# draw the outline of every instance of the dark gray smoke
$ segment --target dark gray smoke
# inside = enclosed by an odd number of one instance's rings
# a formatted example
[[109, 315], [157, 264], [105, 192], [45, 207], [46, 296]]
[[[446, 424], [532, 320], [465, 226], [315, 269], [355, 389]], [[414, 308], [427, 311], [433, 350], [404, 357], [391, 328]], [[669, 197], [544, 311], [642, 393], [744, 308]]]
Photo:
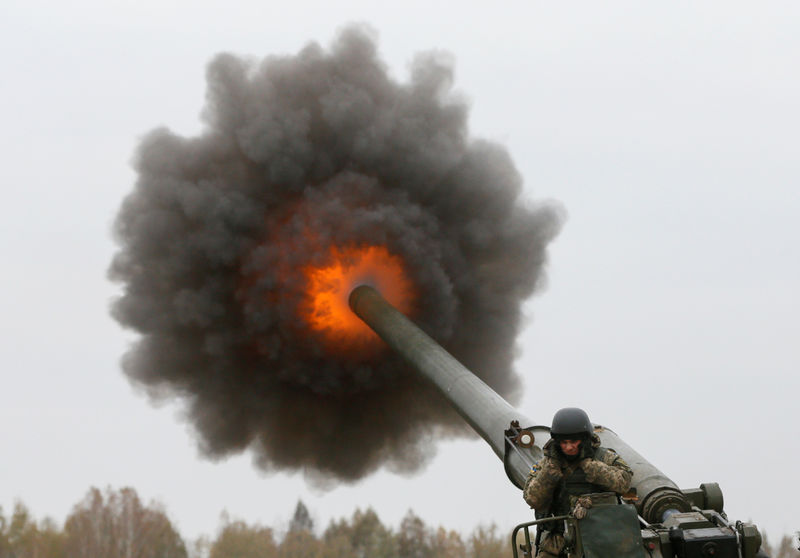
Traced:
[[464, 433], [460, 420], [434, 391], [415, 377], [392, 353], [334, 351], [307, 328], [296, 309], [306, 286], [300, 271], [304, 265], [325, 263], [328, 245], [383, 244], [403, 258], [419, 294], [414, 320], [500, 393], [514, 401], [519, 382], [511, 369], [523, 301], [541, 284], [546, 246], [559, 229], [560, 216], [554, 207], [528, 207], [520, 200], [521, 178], [503, 147], [468, 137], [466, 104], [451, 94], [453, 66], [440, 55], [428, 54], [415, 59], [408, 84], [391, 80], [368, 32], [354, 27], [343, 31], [328, 52], [312, 43], [295, 56], [266, 58], [260, 65], [223, 53], [209, 65], [205, 131], [199, 137], [183, 138], [160, 128], [143, 139], [134, 162], [139, 178], [116, 218], [115, 233], [120, 247], [109, 273], [125, 290], [113, 307], [113, 317], [142, 336], [123, 358], [123, 369], [134, 384], [145, 388], [152, 398], [182, 398], [204, 454], [216, 458], [250, 449], [263, 469], [302, 470], [316, 479], [356, 479], [384, 464], [397, 471], [415, 471], [431, 454], [430, 442], [443, 433]]

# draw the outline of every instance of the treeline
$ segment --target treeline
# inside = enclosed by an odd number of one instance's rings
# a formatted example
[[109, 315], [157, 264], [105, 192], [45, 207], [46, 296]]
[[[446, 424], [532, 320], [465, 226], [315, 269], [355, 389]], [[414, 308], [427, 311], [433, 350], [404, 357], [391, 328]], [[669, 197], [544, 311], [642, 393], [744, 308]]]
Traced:
[[[160, 504], [143, 504], [133, 488], [102, 491], [92, 487], [83, 500], [77, 504], [61, 526], [49, 519], [36, 521], [24, 504], [18, 502], [9, 517], [0, 508], [0, 558], [511, 558], [511, 549], [507, 533], [499, 531], [495, 526], [479, 527], [465, 537], [455, 531], [428, 526], [410, 510], [396, 530], [384, 525], [373, 510], [356, 510], [349, 519], [334, 520], [318, 535], [306, 506], [298, 502], [285, 533], [279, 533], [269, 526], [252, 525], [224, 517], [215, 538], [204, 537], [187, 543], [176, 530]], [[765, 540], [764, 550], [773, 558], [800, 558], [792, 537], [784, 536], [774, 547]]]
[[478, 527], [466, 539], [455, 531], [429, 527], [412, 512], [408, 513], [397, 530], [385, 526], [373, 510], [356, 510], [349, 519], [335, 520], [318, 536], [308, 509], [299, 501], [285, 533], [279, 533], [271, 527], [248, 524], [242, 521], [224, 518], [215, 538], [203, 537], [194, 541], [185, 541], [174, 527], [161, 505], [154, 503], [145, 505], [133, 488], [101, 491], [92, 487], [83, 500], [74, 507], [62, 526], [49, 519], [37, 521], [23, 503], [18, 502], [9, 517], [0, 508], [0, 558], [401, 558], [510, 558], [510, 546], [505, 533], [500, 534], [496, 527]]

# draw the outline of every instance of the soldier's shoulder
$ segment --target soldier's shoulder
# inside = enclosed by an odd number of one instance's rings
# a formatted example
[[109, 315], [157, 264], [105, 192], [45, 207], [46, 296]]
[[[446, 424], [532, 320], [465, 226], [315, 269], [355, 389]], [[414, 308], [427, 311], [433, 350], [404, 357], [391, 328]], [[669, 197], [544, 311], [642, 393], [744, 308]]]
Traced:
[[526, 492], [531, 485], [531, 484], [535, 482], [541, 470], [542, 466], [541, 461], [531, 466], [531, 467], [524, 485]]

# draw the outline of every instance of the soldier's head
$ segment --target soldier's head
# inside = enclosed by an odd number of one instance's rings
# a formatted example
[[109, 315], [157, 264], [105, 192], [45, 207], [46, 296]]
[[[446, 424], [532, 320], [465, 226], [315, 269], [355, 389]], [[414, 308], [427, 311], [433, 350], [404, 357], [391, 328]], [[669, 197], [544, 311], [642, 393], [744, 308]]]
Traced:
[[551, 429], [551, 437], [556, 441], [561, 452], [568, 458], [577, 458], [582, 452], [582, 446], [590, 441], [593, 430], [593, 426], [586, 412], [578, 408], [565, 408], [556, 412], [553, 419]]

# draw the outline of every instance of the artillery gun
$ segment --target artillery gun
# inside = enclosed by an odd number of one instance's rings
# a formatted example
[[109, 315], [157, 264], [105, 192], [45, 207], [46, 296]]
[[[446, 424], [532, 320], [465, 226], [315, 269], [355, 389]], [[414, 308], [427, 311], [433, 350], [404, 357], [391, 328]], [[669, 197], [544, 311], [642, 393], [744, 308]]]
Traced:
[[[679, 489], [670, 479], [608, 428], [595, 424], [594, 429], [603, 446], [615, 449], [633, 470], [631, 490], [620, 498], [599, 498], [580, 521], [571, 515], [542, 518], [520, 524], [512, 532], [511, 539], [514, 558], [535, 556], [537, 549], [530, 528], [547, 522], [564, 521], [568, 554], [572, 558], [693, 558], [710, 557], [733, 558], [768, 558], [760, 549], [761, 536], [755, 525], [739, 521], [730, 522], [723, 509], [723, 495], [717, 483], [706, 483], [695, 489]], [[352, 291], [349, 298], [350, 308], [416, 371], [429, 380], [473, 429], [483, 438], [502, 461], [509, 480], [521, 490], [532, 466], [543, 457], [542, 446], [550, 437], [548, 426], [535, 425], [390, 304], [372, 287], [361, 285]]]

